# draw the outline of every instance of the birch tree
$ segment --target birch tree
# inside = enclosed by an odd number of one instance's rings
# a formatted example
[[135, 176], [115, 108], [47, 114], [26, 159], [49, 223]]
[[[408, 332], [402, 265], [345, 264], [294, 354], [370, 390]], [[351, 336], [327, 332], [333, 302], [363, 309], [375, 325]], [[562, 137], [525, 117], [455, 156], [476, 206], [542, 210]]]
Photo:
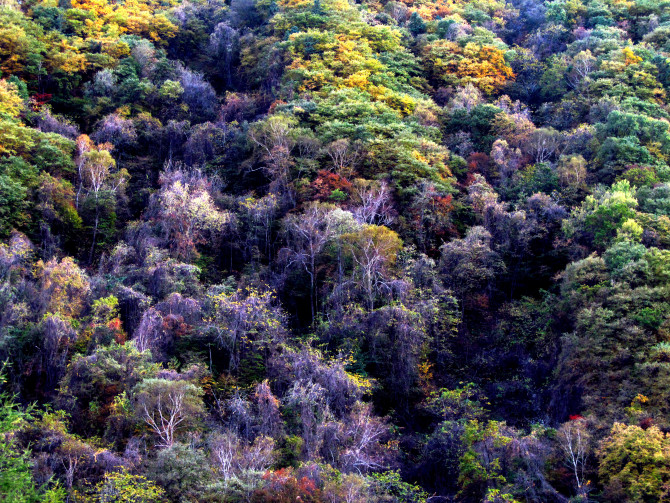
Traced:
[[193, 425], [197, 418], [204, 413], [204, 406], [202, 400], [202, 391], [193, 384], [186, 381], [151, 378], [143, 381], [135, 388], [136, 398], [135, 410], [138, 417], [158, 437], [157, 446], [163, 448], [172, 447], [179, 433]]

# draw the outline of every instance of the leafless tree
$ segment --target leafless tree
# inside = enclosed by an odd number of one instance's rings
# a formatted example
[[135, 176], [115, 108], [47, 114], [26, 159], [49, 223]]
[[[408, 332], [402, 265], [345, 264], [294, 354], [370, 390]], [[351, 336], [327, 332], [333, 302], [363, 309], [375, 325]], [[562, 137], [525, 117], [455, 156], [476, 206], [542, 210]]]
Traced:
[[143, 315], [139, 326], [135, 334], [134, 339], [136, 346], [140, 352], [152, 349], [157, 343], [160, 337], [163, 318], [159, 312], [153, 308], [149, 308]]
[[215, 61], [222, 66], [221, 70], [225, 79], [227, 87], [232, 87], [233, 83], [233, 76], [232, 72], [233, 60], [237, 51], [240, 37], [238, 32], [226, 22], [218, 23], [209, 37], [209, 51]]
[[189, 112], [199, 118], [214, 119], [216, 114], [216, 108], [217, 98], [215, 90], [207, 81], [202, 74], [190, 70], [184, 67], [179, 67], [180, 79], [180, 83], [184, 90], [182, 96], [183, 101], [189, 106]]
[[448, 107], [453, 110], [464, 109], [469, 112], [476, 106], [481, 103], [482, 103], [483, 99], [481, 91], [471, 83], [467, 83], [464, 87], [460, 87], [450, 101]]
[[588, 97], [589, 88], [588, 84], [590, 74], [596, 69], [597, 63], [597, 59], [592, 54], [590, 50], [579, 52], [573, 59], [571, 68], [566, 77], [569, 84], [573, 89], [584, 89]]
[[92, 263], [95, 248], [100, 216], [100, 199], [103, 194], [113, 195], [126, 184], [129, 177], [128, 172], [124, 169], [116, 170], [116, 164], [109, 151], [114, 147], [107, 143], [96, 145], [85, 135], [80, 135], [76, 143], [77, 147], [76, 161], [79, 177], [79, 186], [76, 198], [77, 209], [80, 195], [83, 190], [94, 198], [95, 214], [95, 220], [92, 243], [88, 261]]
[[213, 439], [211, 447], [211, 453], [217, 466], [225, 481], [233, 476], [236, 466], [236, 459], [240, 446], [240, 439], [234, 434], [229, 432], [221, 435], [218, 435]]
[[242, 454], [242, 458], [240, 462], [240, 467], [245, 470], [254, 471], [265, 471], [272, 465], [273, 459], [273, 450], [276, 442], [270, 437], [264, 435], [260, 435], [253, 440], [252, 444], [244, 447]]
[[532, 132], [529, 136], [526, 142], [525, 147], [526, 152], [532, 156], [537, 164], [550, 160], [560, 149], [563, 143], [563, 135], [558, 131], [552, 128], [541, 128]]
[[263, 435], [256, 437], [252, 443], [248, 443], [230, 431], [214, 436], [210, 442], [210, 447], [213, 459], [225, 481], [245, 471], [263, 471], [268, 469], [273, 461], [273, 451], [275, 443], [273, 439]]
[[274, 395], [271, 390], [267, 379], [262, 382], [257, 384], [251, 399], [257, 419], [257, 425], [256, 430], [262, 435], [266, 435], [275, 436], [281, 429], [283, 423], [280, 410], [280, 402]]
[[169, 447], [174, 444], [176, 435], [181, 429], [185, 428], [192, 419], [203, 412], [203, 407], [201, 397], [201, 390], [189, 382], [182, 380], [152, 379], [143, 380], [137, 387], [137, 403], [136, 410], [139, 416], [159, 438], [158, 447]]
[[64, 371], [69, 357], [70, 349], [70, 342], [76, 337], [76, 333], [68, 322], [63, 320], [57, 315], [48, 314], [43, 321], [43, 337], [45, 368], [48, 386], [55, 386], [58, 382]]
[[318, 384], [311, 381], [297, 380], [284, 399], [287, 406], [295, 408], [299, 415], [302, 426], [302, 436], [306, 458], [313, 459], [317, 454], [321, 446], [323, 432], [321, 426], [326, 423], [330, 413], [328, 406], [325, 399], [326, 395], [326, 390]]
[[361, 151], [356, 145], [352, 145], [348, 139], [339, 139], [332, 142], [326, 147], [326, 151], [330, 158], [333, 164], [334, 171], [338, 174], [347, 178], [352, 175], [361, 156]]
[[60, 116], [54, 116], [51, 112], [48, 107], [43, 107], [37, 120], [37, 125], [40, 131], [47, 133], [56, 133], [70, 139], [76, 139], [79, 134], [78, 128]]
[[240, 360], [242, 351], [253, 345], [256, 351], [266, 350], [283, 338], [285, 330], [285, 316], [281, 308], [276, 305], [276, 300], [271, 291], [259, 292], [254, 290], [238, 291], [231, 294], [222, 293], [212, 298], [212, 315], [208, 320], [208, 328], [213, 331], [218, 343], [230, 352], [229, 370], [237, 370]]
[[289, 215], [284, 222], [286, 233], [290, 246], [279, 253], [284, 258], [287, 268], [297, 265], [303, 268], [310, 278], [310, 302], [312, 322], [314, 322], [318, 305], [316, 282], [316, 261], [318, 256], [334, 234], [333, 221], [330, 217], [331, 207], [312, 202], [301, 215]]
[[132, 49], [131, 54], [140, 67], [141, 75], [144, 78], [149, 78], [154, 69], [157, 60], [156, 55], [156, 51], [152, 43], [147, 40], [142, 40]]
[[137, 133], [133, 121], [129, 119], [125, 119], [116, 113], [112, 113], [104, 117], [96, 126], [95, 132], [91, 135], [91, 139], [99, 144], [109, 144], [114, 146], [115, 152], [124, 151], [129, 147], [135, 144], [137, 140]]
[[264, 164], [261, 169], [271, 179], [270, 189], [288, 198], [291, 203], [295, 204], [295, 198], [290, 185], [290, 170], [294, 163], [291, 152], [296, 143], [292, 130], [295, 124], [293, 121], [280, 115], [274, 115], [250, 128], [249, 137], [260, 151]]
[[404, 23], [408, 16], [408, 8], [404, 3], [395, 1], [390, 1], [385, 6], [385, 11], [394, 19], [400, 24]]
[[145, 403], [143, 406], [145, 421], [160, 438], [161, 442], [158, 446], [169, 447], [174, 443], [174, 436], [177, 429], [184, 420], [183, 409], [183, 399], [184, 397], [182, 393], [172, 393], [168, 395], [167, 400], [163, 399], [163, 403], [160, 394], [157, 398], [157, 407], [151, 412]]
[[518, 170], [522, 163], [522, 157], [520, 149], [510, 147], [507, 141], [498, 138], [492, 145], [491, 157], [499, 169], [499, 174], [501, 181], [505, 181], [511, 178], [516, 171]]
[[354, 274], [362, 280], [362, 287], [370, 310], [374, 309], [374, 301], [379, 292], [393, 293], [392, 282], [388, 273], [389, 266], [395, 263], [396, 256], [402, 245], [402, 242], [395, 232], [383, 226], [367, 225], [358, 232], [346, 235], [348, 248], [355, 265]]
[[168, 162], [159, 179], [161, 186], [160, 191], [153, 195], [148, 213], [159, 223], [163, 231], [164, 239], [179, 256], [188, 259], [197, 254], [197, 245], [209, 240], [216, 242], [235, 225], [233, 214], [219, 208], [213, 196], [217, 189], [216, 182], [199, 170], [186, 168], [180, 165], [172, 165]]
[[256, 255], [253, 250], [255, 248], [260, 251], [261, 247], [260, 243], [262, 238], [264, 250], [267, 257], [271, 256], [272, 250], [271, 230], [277, 212], [279, 200], [275, 194], [270, 193], [260, 198], [256, 198], [252, 196], [240, 197], [239, 204], [246, 217], [250, 232], [246, 232], [246, 249], [253, 262]]
[[354, 218], [360, 223], [382, 225], [389, 226], [395, 219], [395, 212], [392, 204], [390, 190], [386, 182], [374, 183], [358, 182], [354, 184], [354, 193], [359, 204], [353, 211]]
[[85, 460], [86, 457], [91, 454], [91, 448], [84, 443], [75, 439], [67, 438], [60, 447], [61, 460], [65, 473], [65, 477], [66, 487], [71, 491], [77, 470], [77, 469], [81, 461]]
[[362, 473], [383, 468], [387, 463], [386, 453], [381, 447], [381, 442], [389, 433], [389, 426], [372, 414], [370, 404], [359, 404], [344, 424], [348, 444], [342, 455], [344, 469], [348, 471], [355, 471]]
[[565, 455], [567, 465], [573, 473], [578, 494], [584, 497], [588, 491], [588, 484], [585, 477], [586, 463], [590, 446], [590, 435], [588, 431], [585, 419], [581, 418], [565, 422], [558, 431], [558, 439], [562, 450]]

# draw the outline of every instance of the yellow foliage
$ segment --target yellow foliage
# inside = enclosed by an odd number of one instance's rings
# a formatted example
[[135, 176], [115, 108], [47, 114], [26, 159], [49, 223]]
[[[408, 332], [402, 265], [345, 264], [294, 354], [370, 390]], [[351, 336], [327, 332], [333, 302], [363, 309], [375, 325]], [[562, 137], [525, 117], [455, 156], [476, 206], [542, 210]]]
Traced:
[[90, 287], [88, 279], [84, 271], [80, 269], [71, 257], [65, 257], [59, 263], [54, 258], [46, 263], [40, 260], [36, 265], [36, 275], [40, 281], [41, 290], [45, 296], [47, 311], [70, 319], [76, 318], [82, 313]]
[[452, 85], [463, 85], [470, 82], [486, 93], [491, 94], [498, 90], [507, 82], [514, 79], [514, 74], [511, 67], [506, 62], [504, 52], [500, 49], [490, 46], [479, 46], [473, 43], [469, 43], [463, 48], [453, 42], [445, 40], [439, 40], [425, 46], [424, 55], [434, 79]]
[[70, 74], [86, 71], [87, 61], [85, 55], [79, 53], [77, 48], [69, 43], [64, 37], [58, 44], [53, 46], [53, 51], [48, 57], [48, 65], [51, 71], [59, 71]]
[[19, 95], [16, 86], [12, 83], [10, 83], [5, 80], [0, 80], [0, 116], [11, 117], [13, 118], [18, 116], [23, 106], [23, 101]]
[[643, 59], [635, 54], [629, 47], [627, 47], [623, 49], [624, 62], [627, 67], [628, 65], [640, 63]]

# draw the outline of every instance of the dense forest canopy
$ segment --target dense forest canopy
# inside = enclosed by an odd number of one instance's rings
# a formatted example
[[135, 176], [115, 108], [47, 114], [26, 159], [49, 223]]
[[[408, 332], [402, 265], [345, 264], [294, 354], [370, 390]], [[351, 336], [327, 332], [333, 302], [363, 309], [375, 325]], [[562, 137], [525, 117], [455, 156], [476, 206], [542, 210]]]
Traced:
[[670, 0], [0, 0], [0, 500], [20, 503], [355, 502], [661, 502], [670, 497]]

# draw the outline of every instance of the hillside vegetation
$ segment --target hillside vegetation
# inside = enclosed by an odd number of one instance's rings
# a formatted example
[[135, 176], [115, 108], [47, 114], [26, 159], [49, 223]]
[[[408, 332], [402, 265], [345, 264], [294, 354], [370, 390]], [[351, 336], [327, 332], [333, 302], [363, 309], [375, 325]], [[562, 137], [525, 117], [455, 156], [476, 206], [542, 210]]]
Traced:
[[23, 503], [202, 503], [656, 502], [670, 500], [670, 0], [0, 0], [0, 501]]

